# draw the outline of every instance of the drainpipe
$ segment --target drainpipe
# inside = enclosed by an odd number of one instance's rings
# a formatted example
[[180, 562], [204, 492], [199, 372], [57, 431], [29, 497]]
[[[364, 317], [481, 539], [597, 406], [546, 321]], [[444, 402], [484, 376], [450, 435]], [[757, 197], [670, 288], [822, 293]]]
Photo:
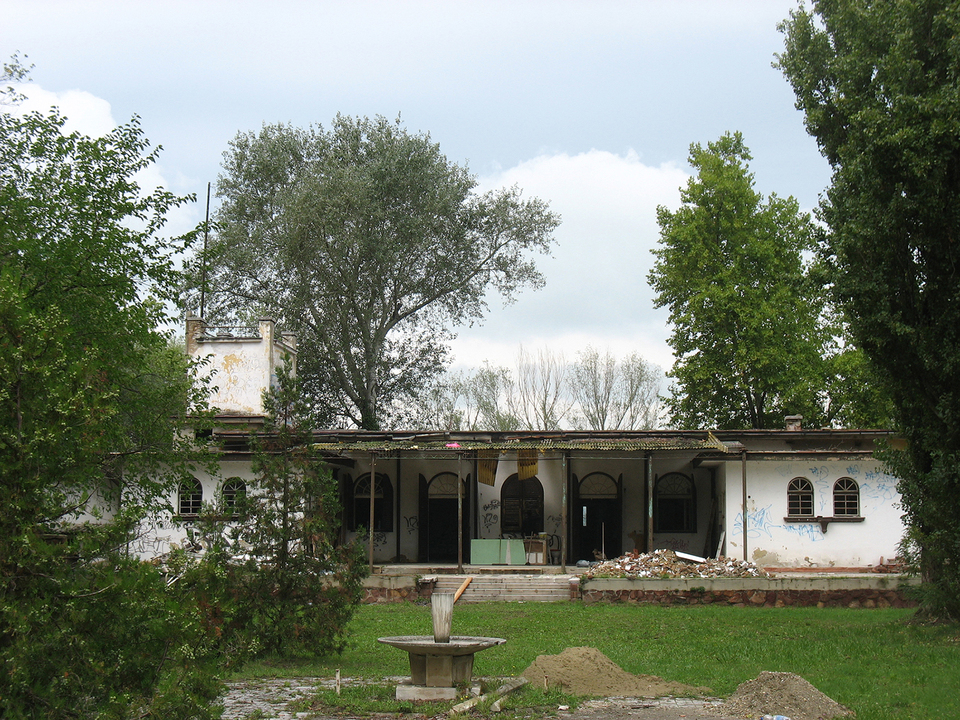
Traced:
[[741, 454], [742, 478], [742, 514], [743, 536], [742, 540], [743, 548], [743, 560], [748, 562], [748, 506], [747, 483], [747, 452], [745, 448]]

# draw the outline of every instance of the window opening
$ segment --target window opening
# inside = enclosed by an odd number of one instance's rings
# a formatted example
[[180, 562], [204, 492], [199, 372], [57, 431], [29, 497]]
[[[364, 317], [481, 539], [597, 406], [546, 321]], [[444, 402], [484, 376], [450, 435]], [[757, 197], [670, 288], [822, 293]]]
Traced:
[[810, 481], [802, 477], [798, 477], [791, 480], [788, 486], [787, 498], [788, 500], [788, 516], [812, 516], [814, 504], [813, 499], [813, 487]]
[[[387, 476], [377, 473], [373, 489], [374, 513], [372, 530], [376, 532], [393, 532], [393, 495], [392, 486]], [[370, 508], [371, 486], [370, 473], [357, 478], [353, 488], [353, 523], [351, 529], [355, 530], [360, 527], [366, 527], [370, 522]]]
[[694, 482], [691, 478], [681, 473], [669, 473], [658, 479], [654, 491], [655, 506], [654, 510], [655, 532], [670, 533], [696, 533], [696, 507]]
[[180, 482], [178, 496], [179, 514], [182, 516], [195, 516], [199, 515], [202, 505], [202, 486], [199, 480], [194, 478]]
[[231, 478], [225, 483], [221, 492], [224, 512], [231, 517], [235, 518], [239, 516], [238, 504], [241, 504], [246, 496], [246, 483], [242, 480], [238, 478]]
[[851, 478], [845, 477], [839, 479], [834, 485], [833, 493], [834, 503], [834, 516], [859, 516], [859, 488], [857, 483]]

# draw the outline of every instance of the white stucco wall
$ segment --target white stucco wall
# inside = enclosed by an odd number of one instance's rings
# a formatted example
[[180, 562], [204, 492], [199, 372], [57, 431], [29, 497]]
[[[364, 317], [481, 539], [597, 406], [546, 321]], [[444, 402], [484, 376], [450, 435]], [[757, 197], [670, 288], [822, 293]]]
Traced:
[[[150, 559], [164, 554], [170, 551], [174, 545], [182, 548], [194, 521], [188, 519], [184, 520], [165, 512], [159, 512], [143, 521], [138, 535], [130, 544], [130, 552], [143, 559]], [[218, 474], [212, 475], [203, 471], [197, 471], [194, 476], [201, 482], [203, 503], [214, 505], [219, 503], [219, 495], [224, 483], [235, 478], [243, 480], [251, 492], [255, 486], [255, 476], [251, 469], [250, 460], [223, 460], [220, 464]], [[178, 512], [179, 493], [175, 491], [167, 498], [175, 514]]]
[[[765, 567], [867, 567], [896, 556], [902, 530], [895, 478], [885, 473], [877, 461], [765, 461], [747, 461], [747, 525], [746, 539], [747, 559]], [[840, 477], [850, 477], [859, 484], [862, 522], [829, 524], [825, 533], [819, 523], [787, 522], [787, 485], [795, 477], [806, 477], [814, 486], [814, 515], [833, 517], [833, 485]], [[728, 463], [725, 472], [726, 555], [744, 558], [744, 534], [740, 463]]]

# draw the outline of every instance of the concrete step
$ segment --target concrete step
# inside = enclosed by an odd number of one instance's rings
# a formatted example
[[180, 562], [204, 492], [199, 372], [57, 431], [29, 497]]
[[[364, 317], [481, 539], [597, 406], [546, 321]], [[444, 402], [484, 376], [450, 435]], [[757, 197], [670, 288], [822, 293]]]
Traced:
[[[570, 597], [570, 577], [565, 575], [476, 575], [458, 602], [506, 601], [517, 602], [545, 602], [568, 601]], [[455, 593], [469, 575], [439, 575], [433, 592]]]

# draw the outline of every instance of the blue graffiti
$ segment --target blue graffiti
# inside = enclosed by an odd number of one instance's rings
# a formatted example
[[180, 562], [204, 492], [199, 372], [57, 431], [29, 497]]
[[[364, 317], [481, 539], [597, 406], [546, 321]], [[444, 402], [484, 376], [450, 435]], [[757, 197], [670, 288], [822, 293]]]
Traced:
[[[748, 512], [748, 523], [747, 536], [754, 539], [759, 538], [762, 534], [766, 534], [768, 538], [772, 538], [772, 534], [771, 530], [778, 527], [771, 522], [770, 515], [772, 505], [769, 505], [764, 508], [752, 512]], [[742, 535], [743, 531], [743, 517], [742, 513], [738, 513], [734, 521], [734, 534]]]
[[799, 524], [791, 524], [782, 526], [787, 532], [809, 540], [813, 542], [818, 542], [825, 539], [821, 528], [819, 524], [813, 524], [801, 523]]

